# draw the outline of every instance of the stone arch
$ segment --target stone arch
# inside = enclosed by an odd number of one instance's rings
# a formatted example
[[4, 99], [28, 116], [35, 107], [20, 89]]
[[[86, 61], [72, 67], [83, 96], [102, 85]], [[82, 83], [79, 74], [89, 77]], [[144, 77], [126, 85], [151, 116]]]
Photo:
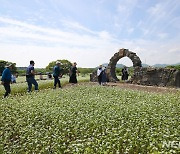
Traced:
[[137, 53], [132, 52], [127, 49], [122, 48], [122, 49], [119, 50], [119, 52], [115, 53], [112, 58], [111, 58], [107, 68], [106, 70], [107, 76], [109, 80], [109, 81], [114, 82], [119, 81], [119, 80], [116, 75], [115, 71], [117, 62], [121, 59], [121, 58], [126, 57], [130, 58], [133, 64], [133, 67], [142, 67], [142, 64], [140, 58], [135, 54]]

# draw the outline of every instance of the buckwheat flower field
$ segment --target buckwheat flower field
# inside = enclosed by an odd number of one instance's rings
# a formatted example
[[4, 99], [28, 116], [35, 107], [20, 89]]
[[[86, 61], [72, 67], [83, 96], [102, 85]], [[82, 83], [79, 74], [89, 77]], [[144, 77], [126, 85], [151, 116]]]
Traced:
[[158, 94], [139, 91], [125, 90], [114, 87], [106, 87], [94, 85], [81, 85], [59, 90], [55, 90], [47, 89], [39, 92], [35, 92], [21, 96], [12, 96], [6, 99], [0, 99], [0, 153], [80, 153], [108, 153], [115, 153], [119, 154], [128, 153], [140, 153], [144, 154], [149, 153], [179, 153], [180, 149], [178, 145], [171, 146], [170, 142], [177, 141], [174, 143], [179, 143], [180, 139], [180, 104], [180, 93], [158, 93]]

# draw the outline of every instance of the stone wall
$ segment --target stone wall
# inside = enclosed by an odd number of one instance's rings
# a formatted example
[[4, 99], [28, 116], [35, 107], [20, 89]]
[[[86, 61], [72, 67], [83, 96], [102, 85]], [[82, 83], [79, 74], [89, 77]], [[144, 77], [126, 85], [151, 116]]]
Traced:
[[163, 87], [167, 86], [176, 87], [180, 87], [180, 71], [175, 69], [161, 68], [154, 68], [150, 67], [146, 68], [139, 67], [135, 67], [133, 76], [129, 82], [135, 84], [145, 85], [154, 86], [163, 86]]
[[95, 71], [90, 74], [90, 81], [93, 82], [98, 82], [97, 71], [96, 69]]

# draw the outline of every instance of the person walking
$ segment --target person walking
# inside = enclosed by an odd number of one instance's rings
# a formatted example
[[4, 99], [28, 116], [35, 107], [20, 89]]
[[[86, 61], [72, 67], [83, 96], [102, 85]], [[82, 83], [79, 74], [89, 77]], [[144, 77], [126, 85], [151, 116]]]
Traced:
[[62, 64], [58, 61], [57, 61], [55, 66], [54, 67], [53, 71], [54, 83], [54, 88], [52, 89], [56, 89], [56, 86], [58, 83], [58, 87], [61, 88], [62, 88], [61, 85], [59, 78], [59, 77], [63, 76], [59, 73], [61, 72], [60, 65]]
[[74, 62], [71, 67], [70, 70], [70, 76], [69, 83], [73, 83], [76, 84], [77, 82], [77, 75], [76, 74], [78, 73], [77, 66], [76, 68], [77, 64], [78, 63]]
[[101, 85], [104, 85], [102, 86], [106, 85], [107, 80], [106, 67], [103, 67], [102, 70], [102, 76]]
[[34, 67], [35, 63], [32, 59], [30, 62], [30, 64], [27, 68], [26, 73], [26, 80], [28, 84], [28, 92], [31, 92], [32, 90], [32, 83], [35, 87], [36, 92], [38, 89], [38, 84], [36, 80], [35, 79], [35, 72]]
[[102, 73], [103, 69], [102, 71], [102, 65], [100, 65], [97, 71], [98, 81], [99, 85], [101, 85], [102, 81]]
[[128, 75], [129, 77], [128, 70], [125, 66], [122, 70], [122, 80], [128, 80]]
[[11, 78], [12, 74], [11, 75], [12, 64], [7, 64], [5, 69], [4, 70], [2, 74], [1, 83], [4, 87], [6, 92], [5, 91], [4, 98], [5, 98], [11, 93], [11, 89], [10, 86], [11, 82]]

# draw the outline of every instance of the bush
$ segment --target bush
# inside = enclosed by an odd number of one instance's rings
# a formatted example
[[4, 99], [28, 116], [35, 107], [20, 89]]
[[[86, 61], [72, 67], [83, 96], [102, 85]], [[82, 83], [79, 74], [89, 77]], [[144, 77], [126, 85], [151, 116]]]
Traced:
[[4, 70], [7, 63], [11, 63], [12, 65], [12, 73], [15, 73], [17, 69], [16, 67], [16, 63], [8, 62], [9, 61], [0, 60], [0, 76], [2, 74], [3, 70]]
[[68, 74], [71, 66], [72, 66], [71, 62], [67, 60], [58, 60], [50, 62], [46, 68], [46, 71], [49, 72], [53, 72], [53, 69], [56, 64], [56, 61], [59, 61], [63, 64], [60, 66], [63, 72], [63, 74]]

